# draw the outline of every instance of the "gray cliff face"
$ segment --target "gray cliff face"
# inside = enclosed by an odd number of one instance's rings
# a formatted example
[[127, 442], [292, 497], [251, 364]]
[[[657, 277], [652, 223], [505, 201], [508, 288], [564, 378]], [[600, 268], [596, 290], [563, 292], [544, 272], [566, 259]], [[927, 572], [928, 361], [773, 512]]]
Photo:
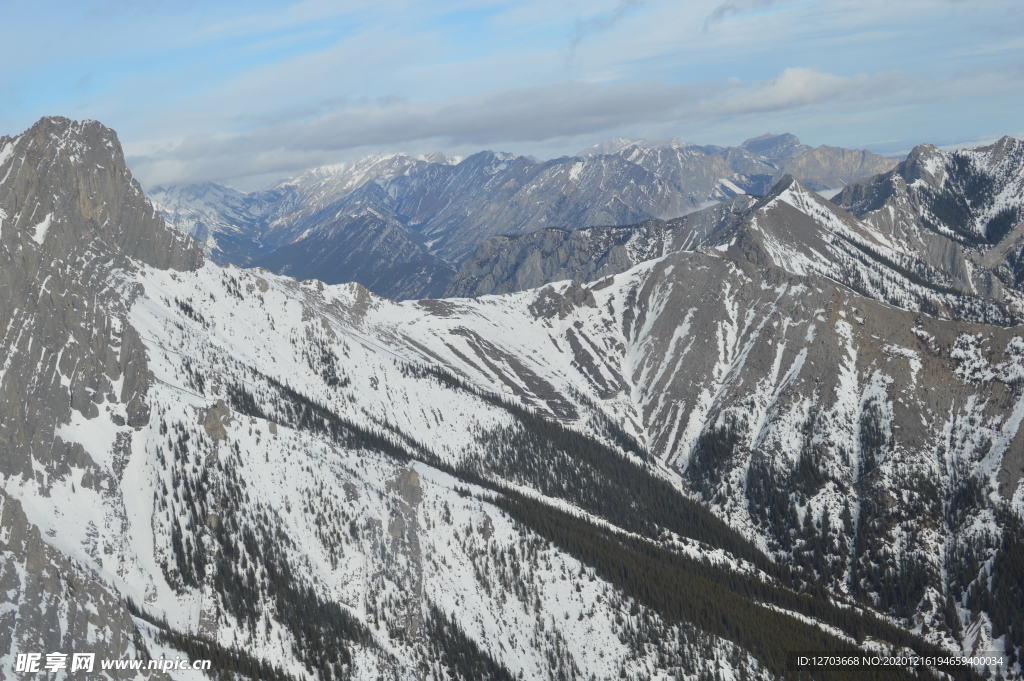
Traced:
[[[123, 317], [125, 307], [114, 291], [117, 268], [130, 267], [131, 259], [157, 268], [192, 269], [203, 261], [194, 241], [166, 227], [126, 168], [115, 133], [94, 122], [76, 123], [63, 118], [44, 119], [16, 139], [1, 138], [0, 195], [3, 295], [0, 301], [0, 316], [9, 320], [3, 341], [4, 363], [1, 384], [7, 427], [0, 436], [5, 445], [0, 467], [4, 473], [35, 477], [45, 486], [46, 476], [33, 471], [33, 459], [43, 465], [49, 475], [64, 475], [69, 465], [83, 465], [76, 447], [53, 438], [54, 428], [76, 411], [86, 418], [94, 417], [100, 408], [121, 410], [128, 424], [144, 423], [145, 362]], [[38, 411], [25, 411], [26, 403], [17, 397], [31, 391], [45, 396]], [[115, 382], [122, 385], [120, 394], [114, 393]]]
[[[77, 417], [88, 422], [102, 410], [114, 414], [123, 427], [111, 456], [127, 456], [134, 427], [146, 424], [150, 415], [145, 396], [151, 380], [144, 350], [134, 329], [126, 323], [126, 304], [118, 288], [119, 272], [138, 263], [161, 269], [192, 270], [202, 262], [202, 254], [191, 239], [166, 227], [128, 171], [115, 133], [97, 123], [46, 117], [17, 138], [0, 138], [0, 317], [7, 320], [0, 348], [0, 473], [44, 495], [71, 478], [79, 480], [80, 488], [115, 491], [115, 473], [94, 461], [78, 442], [65, 441], [57, 431]], [[23, 579], [14, 602], [19, 608], [19, 622], [13, 633], [16, 641], [32, 642], [38, 634], [57, 650], [73, 641], [75, 650], [86, 651], [87, 612], [96, 607], [109, 616], [111, 635], [99, 648], [116, 658], [131, 644], [132, 626], [118, 601], [96, 584], [68, 591], [60, 583], [82, 585], [90, 578], [46, 545], [46, 540], [26, 524], [16, 502], [10, 502], [4, 516], [5, 527], [16, 527], [6, 548], [6, 581], [17, 578], [10, 561], [28, 560], [33, 567]], [[59, 630], [57, 612], [68, 613], [69, 630]], [[125, 520], [115, 512], [108, 520], [115, 527]]]
[[759, 137], [748, 139], [741, 144], [742, 148], [752, 153], [771, 159], [787, 159], [797, 157], [813, 149], [809, 146], [802, 144], [797, 137], [789, 133], [779, 135], [767, 133]]
[[999, 297], [1004, 287], [1020, 290], [1024, 281], [1024, 264], [1021, 257], [1024, 246], [1024, 143], [1006, 136], [996, 144], [971, 150], [945, 152], [930, 145], [916, 146], [907, 159], [891, 171], [847, 188], [833, 200], [859, 218], [907, 243], [927, 262], [963, 282], [970, 290]]
[[898, 161], [866, 150], [852, 150], [824, 145], [794, 157], [783, 159], [778, 164], [777, 180], [784, 174], [792, 175], [809, 188], [816, 191], [845, 186], [891, 170]]
[[684, 217], [668, 221], [651, 221], [627, 227], [596, 227], [571, 231], [546, 229], [519, 236], [492, 237], [479, 246], [474, 254], [464, 261], [445, 293], [445, 297], [470, 297], [521, 291], [568, 279], [589, 283], [625, 271], [637, 264], [679, 250], [697, 250], [718, 232], [744, 216], [754, 201], [752, 197], [741, 196]]
[[[53, 258], [65, 262], [90, 250], [98, 252], [105, 248], [110, 253], [132, 258], [158, 268], [188, 269], [197, 265], [201, 259], [191, 241], [168, 229], [126, 167], [122, 150], [114, 132], [93, 121], [75, 122], [60, 118], [44, 118], [17, 138], [0, 137], [0, 167], [4, 176], [0, 188], [0, 202], [6, 215], [4, 245], [16, 262]], [[26, 251], [29, 238], [37, 245]]]

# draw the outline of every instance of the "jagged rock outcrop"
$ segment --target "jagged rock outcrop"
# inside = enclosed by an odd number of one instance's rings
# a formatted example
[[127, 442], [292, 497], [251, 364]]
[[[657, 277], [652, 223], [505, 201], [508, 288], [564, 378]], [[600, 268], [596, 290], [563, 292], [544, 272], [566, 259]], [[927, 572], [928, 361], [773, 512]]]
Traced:
[[919, 145], [894, 169], [869, 181], [848, 186], [833, 200], [858, 217], [910, 245], [922, 259], [968, 285], [971, 290], [998, 297], [1003, 286], [1020, 289], [1024, 283], [1024, 160], [1024, 142], [1003, 136], [997, 143], [971, 150], [945, 152], [931, 145]]
[[[0, 489], [0, 657], [0, 674], [5, 678], [16, 678], [25, 672], [15, 672], [16, 653], [40, 653], [39, 670], [43, 670], [50, 652], [66, 653], [66, 671], [71, 672], [74, 653], [94, 655], [93, 675], [100, 674], [101, 660], [150, 659], [150, 653], [136, 631], [135, 625], [120, 595], [104, 587], [95, 574], [75, 562], [47, 543], [39, 528], [28, 521], [19, 501]], [[148, 678], [155, 681], [170, 679], [163, 671], [147, 671], [144, 675], [138, 671], [123, 670], [111, 673], [114, 679]], [[67, 678], [84, 678], [88, 675], [83, 671], [78, 671]]]
[[549, 319], [557, 318], [564, 319], [577, 307], [584, 306], [592, 308], [596, 307], [596, 300], [591, 289], [573, 281], [564, 290], [558, 291], [551, 287], [544, 287], [539, 290], [536, 300], [529, 305], [529, 309], [534, 316]]
[[[17, 138], [0, 137], [0, 316], [6, 320], [0, 347], [0, 471], [7, 481], [7, 493], [46, 497], [91, 489], [118, 496], [116, 475], [128, 459], [132, 430], [149, 422], [147, 392], [152, 382], [144, 347], [126, 319], [130, 298], [141, 293], [138, 289], [119, 290], [124, 274], [139, 265], [184, 271], [200, 266], [204, 257], [191, 239], [166, 227], [128, 171], [115, 133], [97, 123], [45, 117]], [[109, 594], [91, 575], [54, 549], [25, 519], [17, 501], [8, 501], [4, 512], [6, 591], [20, 614], [0, 644], [4, 661], [13, 646], [22, 652], [97, 651], [116, 658], [135, 648], [133, 623], [116, 595]], [[119, 463], [110, 465], [91, 456], [81, 444], [94, 439], [85, 434], [67, 435], [70, 424], [95, 422], [102, 410], [121, 425], [104, 455]], [[29, 572], [20, 576], [14, 565], [27, 562]], [[113, 540], [93, 551], [113, 552]], [[115, 513], [107, 519], [117, 527], [124, 519]], [[59, 612], [67, 614], [67, 628], [61, 630]], [[96, 626], [108, 632], [104, 638], [95, 637]]]
[[[69, 465], [82, 465], [80, 448], [53, 436], [56, 428], [77, 412], [85, 419], [95, 418], [100, 408], [117, 410], [136, 425], [144, 421], [145, 360], [124, 320], [125, 303], [113, 294], [117, 269], [131, 267], [132, 260], [158, 268], [191, 269], [202, 263], [202, 255], [192, 240], [166, 227], [128, 171], [115, 133], [97, 123], [46, 117], [17, 138], [0, 138], [0, 255], [4, 294], [0, 299], [0, 316], [8, 320], [2, 343], [4, 362], [0, 375], [4, 428], [0, 434], [3, 446], [0, 468], [4, 474], [34, 477], [33, 460], [48, 472], [39, 482], [45, 486], [47, 476], [67, 474]], [[37, 397], [32, 409], [20, 396], [30, 392]], [[121, 395], [113, 393], [116, 383], [122, 383]]]
[[445, 297], [471, 297], [525, 290], [568, 279], [589, 282], [626, 271], [637, 264], [679, 250], [695, 250], [706, 244], [716, 233], [741, 219], [755, 200], [746, 196], [741, 196], [680, 218], [668, 221], [651, 221], [627, 227], [599, 227], [568, 231], [555, 229], [541, 230], [524, 235], [492, 237], [479, 246], [474, 254], [464, 262], [445, 292]]

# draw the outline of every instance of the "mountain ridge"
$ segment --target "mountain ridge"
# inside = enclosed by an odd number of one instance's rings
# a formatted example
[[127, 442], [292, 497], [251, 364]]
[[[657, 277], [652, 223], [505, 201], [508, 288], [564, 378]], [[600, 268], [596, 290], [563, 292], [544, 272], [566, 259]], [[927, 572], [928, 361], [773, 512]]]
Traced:
[[[359, 161], [316, 169], [246, 196], [257, 208], [252, 214], [238, 215], [236, 196], [227, 192], [223, 210], [213, 201], [197, 200], [193, 206], [181, 198], [204, 190], [161, 189], [154, 197], [168, 221], [207, 243], [207, 253], [219, 262], [231, 261], [242, 266], [260, 262], [299, 277], [315, 276], [332, 283], [351, 279], [351, 268], [343, 266], [330, 275], [321, 267], [306, 272], [306, 260], [298, 255], [336, 251], [342, 244], [331, 244], [332, 236], [347, 231], [337, 225], [347, 219], [342, 212], [353, 193], [374, 183], [385, 191], [376, 195], [376, 210], [398, 218], [393, 237], [404, 243], [423, 241], [422, 250], [405, 255], [406, 263], [427, 263], [445, 278], [486, 238], [500, 234], [520, 234], [550, 227], [573, 229], [594, 226], [635, 224], [646, 220], [675, 218], [743, 193], [763, 194], [788, 171], [804, 177], [814, 188], [839, 185], [890, 168], [894, 162], [866, 152], [851, 152], [850, 160], [842, 152], [828, 148], [804, 151], [794, 136], [772, 138], [780, 150], [771, 158], [740, 148], [702, 147], [670, 139], [649, 143], [619, 139], [614, 153], [540, 161], [498, 152], [480, 152], [454, 163], [445, 157], [436, 163], [399, 154], [369, 157]], [[428, 295], [384, 277], [373, 277], [377, 293], [402, 299]], [[392, 268], [398, 264], [386, 258], [367, 262], [368, 270]], [[403, 247], [396, 243], [384, 251], [400, 251]], [[270, 252], [278, 248], [287, 249], [272, 257]]]

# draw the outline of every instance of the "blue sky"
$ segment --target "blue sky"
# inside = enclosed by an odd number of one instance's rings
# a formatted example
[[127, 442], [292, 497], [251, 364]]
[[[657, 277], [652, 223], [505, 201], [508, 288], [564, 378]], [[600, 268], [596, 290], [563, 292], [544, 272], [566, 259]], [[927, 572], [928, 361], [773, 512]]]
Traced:
[[239, 2], [82, 1], [78, 3], [0, 0], [0, 134], [17, 134], [45, 114], [97, 119], [118, 131], [133, 171], [145, 185], [218, 180], [247, 190], [310, 167], [381, 152], [468, 154], [486, 147], [547, 158], [569, 154], [608, 137], [678, 137], [698, 143], [735, 144], [765, 132], [792, 132], [811, 145], [828, 144], [899, 154], [924, 141], [943, 146], [971, 145], [1024, 132], [1024, 8], [1020, 0], [795, 0], [619, 0], [502, 2], [498, 0]]

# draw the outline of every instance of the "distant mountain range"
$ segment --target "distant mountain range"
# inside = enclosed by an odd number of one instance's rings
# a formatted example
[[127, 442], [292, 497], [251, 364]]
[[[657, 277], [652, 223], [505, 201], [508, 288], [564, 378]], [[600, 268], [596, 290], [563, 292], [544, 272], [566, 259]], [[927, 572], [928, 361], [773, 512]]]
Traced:
[[893, 169], [898, 161], [867, 152], [828, 147], [810, 148], [790, 134], [766, 135], [749, 140], [739, 147], [698, 146], [673, 138], [651, 142], [616, 138], [584, 150], [576, 156], [544, 161], [486, 150], [464, 159], [449, 159], [438, 153], [418, 158], [402, 155], [366, 157], [360, 161], [315, 169], [248, 195], [214, 183], [155, 188], [150, 196], [168, 224], [196, 238], [215, 262], [260, 267], [302, 279], [316, 278], [330, 284], [356, 280], [382, 296], [398, 299], [442, 296], [451, 284], [458, 266], [488, 237], [556, 227], [571, 230], [595, 226], [636, 224], [647, 220], [676, 218], [741, 194], [762, 195], [787, 173], [815, 190], [836, 189]]

